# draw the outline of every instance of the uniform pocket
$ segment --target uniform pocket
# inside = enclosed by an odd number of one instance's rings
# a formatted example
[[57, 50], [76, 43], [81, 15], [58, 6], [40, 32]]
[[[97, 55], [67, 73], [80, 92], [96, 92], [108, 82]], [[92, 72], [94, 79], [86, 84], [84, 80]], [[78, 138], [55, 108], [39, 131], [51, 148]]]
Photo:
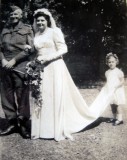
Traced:
[[19, 44], [26, 44], [27, 38], [27, 32], [23, 31], [18, 31], [16, 35], [16, 43]]

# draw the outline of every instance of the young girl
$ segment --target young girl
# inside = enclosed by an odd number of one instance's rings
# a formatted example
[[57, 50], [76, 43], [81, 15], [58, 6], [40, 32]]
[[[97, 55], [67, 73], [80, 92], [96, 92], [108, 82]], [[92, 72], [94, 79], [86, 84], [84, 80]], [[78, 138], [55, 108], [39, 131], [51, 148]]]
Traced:
[[113, 123], [114, 126], [118, 125], [123, 124], [122, 113], [122, 105], [126, 104], [125, 103], [125, 99], [124, 84], [124, 74], [120, 69], [116, 67], [118, 65], [119, 61], [119, 60], [116, 54], [110, 53], [108, 55], [107, 53], [106, 60], [106, 64], [107, 64], [109, 68], [105, 73], [105, 74], [107, 81], [106, 86], [108, 90], [110, 90], [114, 89], [114, 93], [111, 99], [111, 103], [110, 103], [113, 115], [113, 118], [108, 121], [109, 123]]
[[124, 75], [122, 71], [116, 67], [119, 62], [117, 55], [112, 53], [108, 53], [106, 57], [106, 64], [107, 64], [109, 68], [105, 73], [106, 79], [107, 81], [103, 88], [102, 88], [100, 92], [90, 107], [91, 112], [98, 118], [101, 114], [102, 115], [108, 106], [111, 105], [113, 116], [108, 122], [109, 123], [113, 123], [114, 126], [119, 125], [123, 123], [122, 114], [122, 105], [126, 104], [125, 103], [125, 99], [124, 86], [123, 87], [124, 81]]

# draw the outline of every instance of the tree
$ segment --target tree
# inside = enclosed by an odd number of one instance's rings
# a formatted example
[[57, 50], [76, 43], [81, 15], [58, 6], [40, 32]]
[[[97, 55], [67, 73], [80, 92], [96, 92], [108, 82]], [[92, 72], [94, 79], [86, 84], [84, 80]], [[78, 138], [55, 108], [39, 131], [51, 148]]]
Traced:
[[[59, 27], [61, 27], [65, 34], [65, 38], [67, 42], [69, 50], [69, 54], [65, 58], [68, 65], [73, 76], [78, 75], [82, 80], [87, 79], [94, 79], [100, 77], [101, 73], [103, 73], [106, 67], [104, 63], [105, 61], [105, 55], [109, 52], [115, 52], [119, 56], [121, 61], [123, 62], [121, 66], [127, 75], [126, 63], [126, 59], [127, 37], [126, 30], [127, 32], [127, 17], [126, 0], [22, 0], [24, 1], [16, 0], [4, 0], [3, 3], [2, 8], [4, 12], [7, 12], [7, 8], [8, 4], [14, 4], [20, 6], [24, 11], [24, 21], [31, 24], [33, 23], [33, 12], [38, 8], [43, 8], [41, 7], [47, 8], [51, 11], [56, 20]], [[5, 19], [7, 18], [5, 15]]]

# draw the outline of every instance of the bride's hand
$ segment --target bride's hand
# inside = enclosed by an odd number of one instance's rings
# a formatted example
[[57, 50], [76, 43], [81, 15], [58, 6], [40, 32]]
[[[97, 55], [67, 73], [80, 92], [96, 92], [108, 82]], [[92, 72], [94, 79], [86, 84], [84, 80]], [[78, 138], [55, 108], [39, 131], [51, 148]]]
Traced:
[[38, 61], [42, 61], [46, 62], [50, 60], [49, 59], [47, 56], [38, 56], [37, 59]]
[[28, 50], [32, 48], [30, 45], [24, 45], [24, 50], [28, 49]]
[[54, 56], [55, 55], [49, 56], [45, 55], [47, 56], [38, 56], [37, 60], [43, 62], [43, 63], [52, 61], [52, 60], [56, 59], [56, 55]]
[[48, 61], [46, 60], [42, 57], [42, 56], [38, 56], [37, 59], [38, 62], [42, 64], [44, 64]]

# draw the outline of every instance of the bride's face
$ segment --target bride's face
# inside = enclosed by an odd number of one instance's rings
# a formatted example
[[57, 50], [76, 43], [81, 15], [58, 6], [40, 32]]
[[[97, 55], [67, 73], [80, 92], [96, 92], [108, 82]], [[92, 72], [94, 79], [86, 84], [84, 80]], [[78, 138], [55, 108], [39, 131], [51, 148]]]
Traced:
[[47, 23], [46, 19], [42, 16], [41, 16], [37, 18], [36, 21], [38, 29], [42, 32], [47, 28]]

